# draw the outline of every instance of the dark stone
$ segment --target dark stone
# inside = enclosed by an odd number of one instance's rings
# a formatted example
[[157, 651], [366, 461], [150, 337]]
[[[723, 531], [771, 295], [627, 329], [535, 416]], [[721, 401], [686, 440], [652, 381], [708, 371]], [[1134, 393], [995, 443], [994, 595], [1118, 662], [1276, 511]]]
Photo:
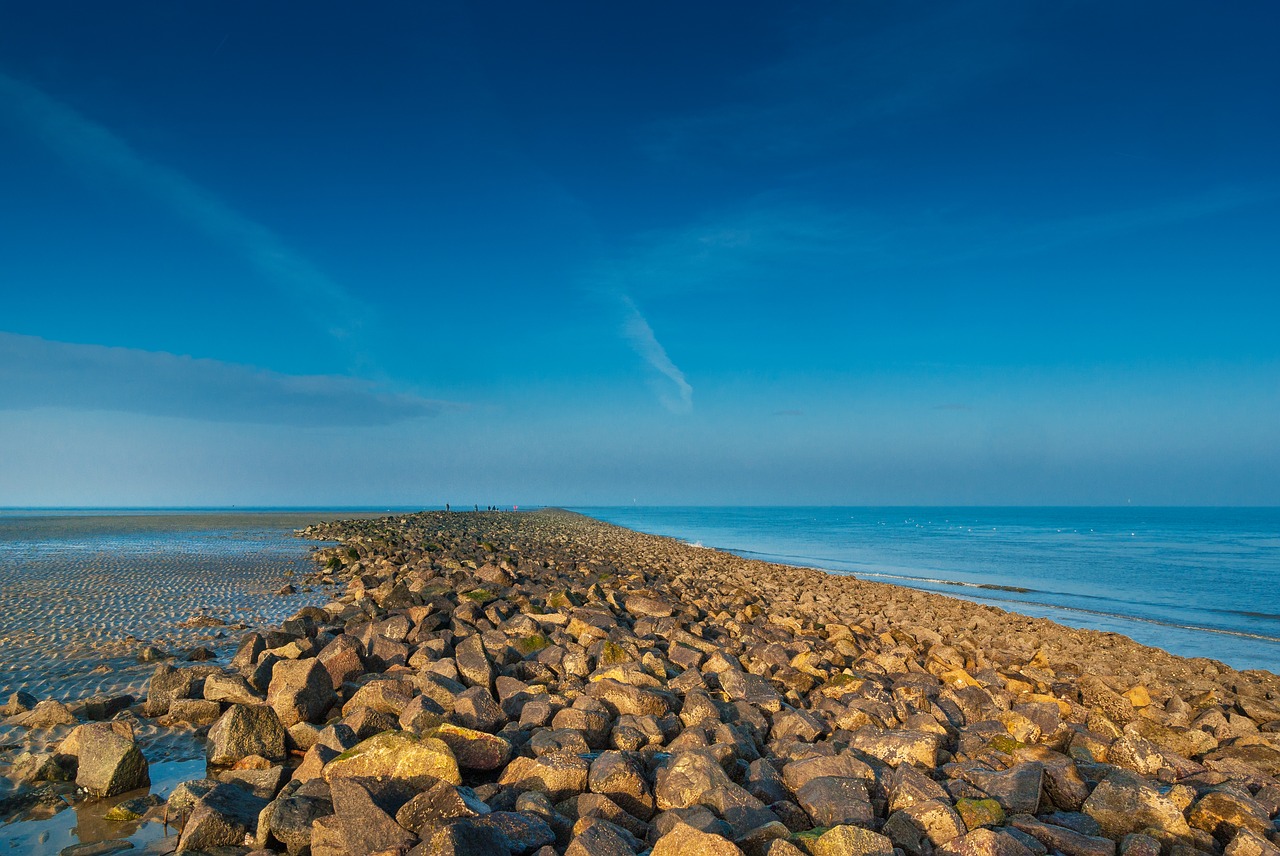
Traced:
[[177, 851], [204, 851], [220, 846], [242, 846], [246, 835], [255, 832], [259, 815], [267, 805], [267, 801], [253, 796], [235, 785], [219, 783], [196, 801], [182, 832]]

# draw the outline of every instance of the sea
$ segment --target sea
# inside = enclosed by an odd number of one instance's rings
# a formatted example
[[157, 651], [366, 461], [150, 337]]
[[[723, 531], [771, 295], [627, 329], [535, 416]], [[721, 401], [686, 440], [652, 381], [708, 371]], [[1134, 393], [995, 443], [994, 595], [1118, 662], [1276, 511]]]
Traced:
[[931, 591], [1077, 627], [1114, 632], [1182, 656], [1212, 658], [1238, 669], [1263, 669], [1280, 674], [1280, 508], [1095, 508], [645, 507], [627, 506], [572, 509], [613, 524], [755, 559], [812, 568]]

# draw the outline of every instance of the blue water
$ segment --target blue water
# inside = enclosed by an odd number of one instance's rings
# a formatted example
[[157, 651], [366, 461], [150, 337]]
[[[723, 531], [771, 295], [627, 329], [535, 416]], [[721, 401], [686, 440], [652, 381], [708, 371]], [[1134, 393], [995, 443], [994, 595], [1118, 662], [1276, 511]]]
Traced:
[[1084, 628], [1113, 631], [1183, 656], [1210, 657], [1240, 669], [1261, 668], [1280, 673], [1280, 509], [1200, 508], [690, 508], [600, 507], [574, 509], [622, 526], [770, 561], [811, 567], [938, 592]]

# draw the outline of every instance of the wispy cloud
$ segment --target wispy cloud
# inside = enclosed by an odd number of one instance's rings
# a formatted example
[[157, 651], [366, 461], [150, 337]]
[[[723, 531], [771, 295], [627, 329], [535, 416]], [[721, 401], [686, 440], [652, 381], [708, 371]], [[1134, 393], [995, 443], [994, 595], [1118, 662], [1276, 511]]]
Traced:
[[1206, 219], [1274, 198], [1274, 190], [1259, 188], [1221, 187], [1175, 199], [1156, 202], [1147, 205], [1100, 211], [1050, 219], [1019, 226], [994, 221], [987, 227], [971, 226], [970, 247], [941, 260], [966, 260], [971, 258], [1006, 257], [1032, 255], [1079, 243]]
[[998, 214], [967, 210], [931, 211], [842, 208], [800, 204], [771, 194], [742, 205], [681, 226], [637, 236], [630, 251], [600, 267], [595, 279], [641, 299], [655, 295], [733, 292], [797, 287], [797, 283], [843, 281], [864, 272], [1013, 259], [1208, 219], [1276, 198], [1272, 190], [1223, 187], [1133, 206], [1013, 221]]
[[36, 337], [0, 332], [0, 410], [24, 410], [47, 407], [128, 412], [211, 421], [308, 426], [346, 426], [381, 425], [433, 416], [463, 406], [385, 390], [370, 382], [346, 377], [286, 375], [244, 365], [134, 349], [49, 341]]
[[737, 101], [730, 92], [716, 105], [685, 115], [665, 118], [651, 125], [640, 142], [641, 150], [657, 161], [668, 162], [691, 156], [757, 161], [810, 156], [823, 150], [848, 147], [858, 131], [870, 126], [951, 107], [971, 91], [1015, 66], [1029, 51], [1018, 31], [1028, 13], [1008, 5], [961, 3], [884, 26], [860, 4], [832, 8], [819, 17], [820, 26], [798, 25], [789, 32], [792, 48], [783, 59], [745, 75], [736, 81]]
[[622, 295], [620, 299], [626, 311], [623, 332], [632, 347], [659, 376], [665, 380], [657, 384], [657, 391], [662, 404], [673, 412], [682, 413], [692, 410], [693, 389], [680, 369], [670, 358], [665, 349], [656, 337], [651, 326], [630, 297]]
[[216, 194], [174, 169], [147, 158], [109, 128], [92, 120], [34, 87], [0, 72], [0, 114], [33, 135], [76, 168], [111, 176], [138, 192], [147, 194], [197, 229], [236, 252], [261, 273], [266, 280], [286, 294], [319, 325], [339, 340], [350, 340], [370, 316], [368, 308], [265, 225], [234, 209]]

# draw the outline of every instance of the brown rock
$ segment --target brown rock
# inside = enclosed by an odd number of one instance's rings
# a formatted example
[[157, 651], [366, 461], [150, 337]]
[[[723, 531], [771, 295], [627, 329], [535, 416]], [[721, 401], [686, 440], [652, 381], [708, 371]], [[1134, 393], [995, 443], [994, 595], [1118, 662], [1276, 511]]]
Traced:
[[1107, 838], [1086, 835], [1068, 828], [1042, 822], [1027, 814], [1019, 814], [1010, 819], [1011, 825], [1035, 838], [1049, 848], [1070, 856], [1115, 856], [1116, 850], [1115, 842]]
[[1192, 807], [1188, 815], [1189, 824], [1194, 828], [1206, 831], [1222, 842], [1229, 842], [1243, 829], [1264, 837], [1275, 830], [1267, 810], [1244, 791], [1224, 786], [1204, 795]]
[[1013, 837], [1005, 833], [983, 828], [971, 831], [949, 842], [936, 850], [937, 856], [1034, 856], [1033, 852]]
[[302, 660], [281, 660], [274, 665], [267, 693], [267, 702], [286, 728], [300, 721], [319, 722], [337, 699], [330, 675], [315, 658]]
[[1176, 838], [1187, 840], [1192, 838], [1191, 830], [1177, 805], [1152, 784], [1125, 771], [1117, 770], [1106, 777], [1083, 804], [1082, 810], [1097, 821], [1106, 836], [1117, 840], [1127, 833], [1140, 832], [1150, 827]]
[[112, 796], [150, 784], [148, 765], [133, 737], [131, 729], [122, 729], [106, 723], [92, 723], [79, 728], [79, 746], [76, 784], [85, 789], [92, 796], [100, 798]]
[[233, 764], [248, 756], [257, 755], [272, 760], [282, 760], [286, 757], [285, 748], [285, 731], [273, 709], [268, 707], [233, 704], [210, 729], [206, 742], [206, 756], [209, 764], [217, 766]]
[[576, 754], [564, 752], [551, 752], [534, 758], [516, 757], [509, 763], [499, 778], [498, 784], [522, 790], [533, 790], [545, 792], [554, 803], [588, 790], [589, 763]]
[[447, 744], [435, 738], [421, 738], [405, 732], [390, 731], [368, 738], [328, 763], [324, 769], [324, 779], [330, 782], [337, 778], [355, 776], [406, 779], [428, 776], [456, 785], [461, 783], [457, 762]]
[[655, 801], [647, 783], [641, 765], [629, 754], [614, 750], [601, 753], [590, 765], [588, 776], [588, 788], [594, 793], [605, 795], [635, 817], [645, 820], [651, 818], [654, 812]]
[[683, 823], [677, 823], [672, 829], [655, 842], [651, 856], [743, 856], [743, 851], [734, 844], [722, 837], [705, 832]]

